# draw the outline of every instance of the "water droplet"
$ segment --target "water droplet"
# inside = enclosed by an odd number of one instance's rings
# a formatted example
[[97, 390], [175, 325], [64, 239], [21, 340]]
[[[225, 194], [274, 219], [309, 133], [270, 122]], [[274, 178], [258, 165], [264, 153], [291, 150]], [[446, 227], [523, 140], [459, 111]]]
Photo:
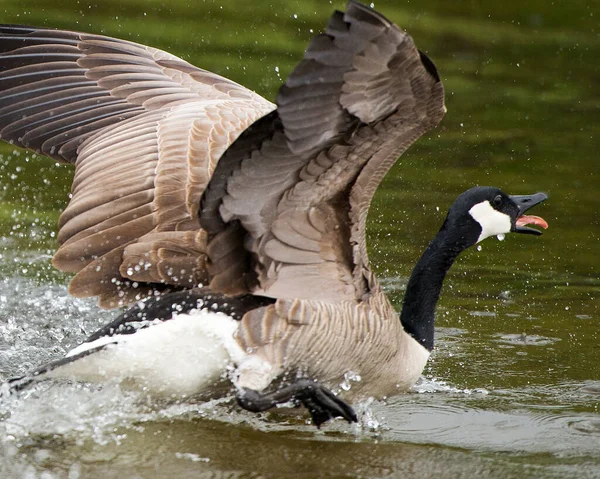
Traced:
[[352, 385], [350, 384], [353, 382], [360, 382], [362, 378], [361, 377], [360, 375], [352, 371], [349, 371], [344, 374], [344, 379], [340, 385], [340, 388], [344, 390], [344, 391], [348, 391], [350, 390]]

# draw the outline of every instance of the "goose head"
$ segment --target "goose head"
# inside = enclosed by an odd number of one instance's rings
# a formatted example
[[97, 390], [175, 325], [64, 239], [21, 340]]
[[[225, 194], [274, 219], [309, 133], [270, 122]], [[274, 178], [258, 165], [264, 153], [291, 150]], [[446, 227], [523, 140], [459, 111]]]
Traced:
[[549, 226], [540, 216], [525, 215], [526, 211], [547, 199], [547, 195], [543, 193], [537, 193], [530, 195], [520, 195], [512, 196], [495, 187], [482, 187], [478, 186], [470, 189], [461, 194], [452, 205], [442, 229], [453, 232], [459, 235], [463, 247], [469, 247], [491, 236], [503, 235], [511, 232], [538, 235], [542, 235], [542, 232], [527, 225], [535, 225], [545, 229]]
[[474, 187], [461, 194], [450, 207], [447, 217], [438, 233], [429, 245], [413, 270], [406, 289], [400, 320], [405, 331], [429, 351], [433, 350], [435, 306], [439, 297], [445, 275], [459, 254], [464, 250], [493, 235], [501, 235], [513, 232], [540, 235], [540, 231], [527, 225], [536, 225], [544, 229], [548, 226], [545, 220], [537, 216], [524, 215], [527, 210], [547, 199], [547, 194], [539, 193], [531, 195], [511, 196], [494, 187]]

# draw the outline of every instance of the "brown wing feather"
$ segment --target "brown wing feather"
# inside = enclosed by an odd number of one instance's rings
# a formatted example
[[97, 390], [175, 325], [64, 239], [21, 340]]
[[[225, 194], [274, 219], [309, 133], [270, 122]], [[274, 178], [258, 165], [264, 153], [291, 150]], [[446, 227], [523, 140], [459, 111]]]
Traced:
[[60, 217], [59, 247], [53, 263], [64, 271], [79, 272], [71, 282], [71, 293], [81, 296], [98, 295], [103, 305], [113, 306], [169, 286], [191, 286], [207, 280], [205, 261], [206, 240], [197, 218], [200, 198], [221, 155], [242, 130], [274, 107], [269, 102], [230, 80], [197, 68], [163, 51], [126, 41], [90, 34], [13, 26], [0, 26], [0, 138], [76, 166], [70, 204]]
[[[277, 97], [277, 112], [256, 125], [256, 136], [247, 131], [225, 154], [203, 198], [201, 222], [209, 234], [209, 251], [214, 242], [230, 239], [237, 247], [220, 246], [218, 258], [211, 258], [215, 275], [211, 284], [215, 288], [236, 284], [234, 292], [248, 291], [276, 298], [294, 298], [316, 300], [361, 300], [375, 288], [369, 268], [365, 240], [365, 220], [373, 194], [386, 172], [409, 145], [439, 122], [444, 114], [443, 89], [432, 63], [418, 52], [409, 36], [375, 11], [351, 1], [345, 14], [335, 12], [325, 32], [311, 42], [303, 59], [290, 76]], [[234, 259], [224, 254], [239, 255], [242, 242], [248, 252], [245, 260], [237, 256], [241, 263], [249, 265], [240, 287], [239, 268], [218, 267], [218, 261], [233, 265]], [[220, 234], [236, 223], [240, 238]]]

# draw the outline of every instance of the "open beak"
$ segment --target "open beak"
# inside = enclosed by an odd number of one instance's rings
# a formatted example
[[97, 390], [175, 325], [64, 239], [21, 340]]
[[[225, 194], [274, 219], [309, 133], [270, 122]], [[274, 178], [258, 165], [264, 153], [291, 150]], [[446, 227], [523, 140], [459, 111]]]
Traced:
[[524, 213], [534, 206], [546, 200], [549, 197], [544, 193], [537, 193], [532, 195], [518, 195], [510, 196], [510, 199], [519, 207], [519, 215], [516, 220], [512, 230], [513, 232], [538, 235], [542, 235], [542, 232], [536, 229], [530, 227], [527, 225], [535, 225], [544, 229], [548, 229], [548, 223], [542, 218], [538, 216], [526, 215]]

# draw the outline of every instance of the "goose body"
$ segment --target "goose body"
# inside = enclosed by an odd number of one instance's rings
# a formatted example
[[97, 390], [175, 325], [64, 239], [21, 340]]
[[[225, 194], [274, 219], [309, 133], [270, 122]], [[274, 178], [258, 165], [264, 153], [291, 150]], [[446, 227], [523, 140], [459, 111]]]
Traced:
[[75, 348], [66, 355], [67, 362], [60, 367], [46, 373], [45, 377], [69, 377], [88, 382], [125, 382], [160, 397], [184, 398], [217, 388], [224, 378], [228, 365], [241, 360], [243, 352], [233, 337], [239, 323], [225, 314], [205, 311], [198, 314], [181, 314], [169, 321], [159, 321], [132, 334], [105, 336], [89, 343], [84, 343]]
[[460, 252], [489, 236], [514, 231], [540, 234], [525, 224], [547, 226], [542, 219], [522, 214], [546, 197], [542, 194], [512, 198], [496, 188], [476, 187], [460, 195], [450, 209], [446, 221], [419, 261], [410, 279], [400, 319], [376, 280], [368, 262], [365, 226], [372, 195], [391, 166], [416, 139], [439, 123], [445, 112], [442, 83], [432, 62], [416, 48], [409, 35], [375, 11], [351, 0], [345, 12], [334, 12], [324, 33], [312, 39], [301, 62], [289, 76], [274, 105], [241, 86], [153, 48], [95, 35], [7, 26], [0, 29], [0, 137], [76, 165], [72, 200], [60, 219], [59, 249], [53, 261], [58, 268], [76, 273], [69, 290], [79, 296], [98, 296], [103, 307], [138, 302], [129, 310], [61, 359], [9, 383], [16, 390], [36, 379], [61, 376], [87, 380], [126, 380], [163, 396], [208, 394], [232, 382], [240, 406], [256, 412], [290, 400], [305, 404], [317, 425], [335, 416], [356, 420], [353, 410], [343, 401], [388, 396], [407, 389], [418, 379], [433, 347], [434, 310], [446, 273]]

